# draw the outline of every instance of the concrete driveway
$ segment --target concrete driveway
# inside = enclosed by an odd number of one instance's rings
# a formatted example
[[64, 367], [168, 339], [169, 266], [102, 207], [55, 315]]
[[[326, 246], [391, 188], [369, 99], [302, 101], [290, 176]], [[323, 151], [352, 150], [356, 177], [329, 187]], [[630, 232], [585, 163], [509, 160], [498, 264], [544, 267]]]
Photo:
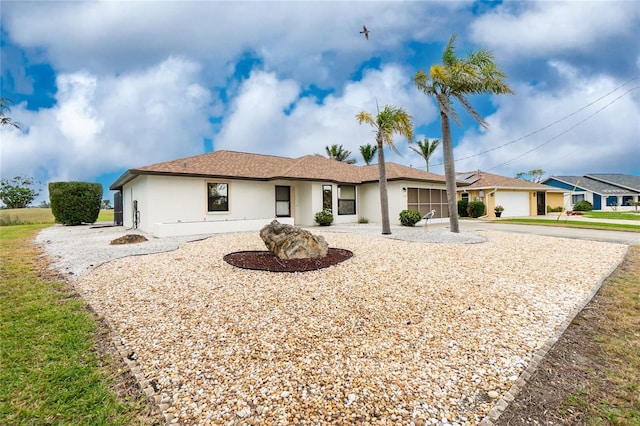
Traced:
[[[468, 231], [487, 230], [539, 235], [597, 241], [606, 242], [619, 243], [629, 245], [640, 245], [640, 233], [620, 231], [587, 229], [564, 227], [507, 223], [498, 221], [491, 221], [469, 220], [460, 220], [460, 229]], [[448, 222], [444, 223], [429, 224], [428, 227], [448, 227]]]

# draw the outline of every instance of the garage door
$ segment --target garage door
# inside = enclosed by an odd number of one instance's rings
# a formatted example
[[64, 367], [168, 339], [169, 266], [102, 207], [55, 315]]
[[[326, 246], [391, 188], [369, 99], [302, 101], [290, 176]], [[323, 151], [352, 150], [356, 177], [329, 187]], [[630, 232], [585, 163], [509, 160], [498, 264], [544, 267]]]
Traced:
[[495, 195], [496, 201], [496, 205], [501, 205], [505, 208], [501, 216], [504, 217], [529, 216], [530, 212], [529, 207], [529, 203], [531, 195], [527, 192], [502, 192], [498, 191]]

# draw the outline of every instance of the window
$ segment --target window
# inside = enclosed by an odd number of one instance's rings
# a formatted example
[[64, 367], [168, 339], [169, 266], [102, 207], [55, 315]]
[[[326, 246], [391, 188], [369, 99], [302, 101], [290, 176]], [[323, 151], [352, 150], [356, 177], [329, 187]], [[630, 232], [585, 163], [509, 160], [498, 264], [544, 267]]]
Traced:
[[576, 204], [576, 203], [585, 199], [585, 195], [583, 194], [573, 194], [572, 197], [572, 204]]
[[464, 191], [461, 195], [461, 199], [464, 200], [465, 200], [469, 201], [470, 197], [470, 194], [465, 192]]
[[208, 212], [229, 212], [228, 195], [228, 184], [224, 183], [211, 183], [207, 183], [208, 208]]
[[327, 210], [332, 212], [333, 208], [332, 207], [332, 185], [323, 185], [322, 190], [323, 188], [323, 210]]
[[275, 186], [276, 194], [276, 217], [290, 217], [290, 186]]
[[351, 185], [338, 185], [338, 215], [356, 215], [356, 191], [355, 186]]
[[[417, 188], [408, 188], [407, 197], [407, 208], [413, 210], [419, 211], [423, 216], [432, 210], [436, 211], [434, 218], [445, 218], [449, 216], [447, 197], [446, 191], [439, 189]], [[466, 193], [462, 193], [463, 198]]]

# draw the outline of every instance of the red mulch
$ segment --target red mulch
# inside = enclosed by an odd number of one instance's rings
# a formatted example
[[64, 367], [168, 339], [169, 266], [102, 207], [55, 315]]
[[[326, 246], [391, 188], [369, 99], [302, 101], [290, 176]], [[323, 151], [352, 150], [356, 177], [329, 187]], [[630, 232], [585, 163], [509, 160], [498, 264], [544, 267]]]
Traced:
[[268, 251], [245, 251], [230, 253], [223, 258], [227, 263], [240, 268], [256, 270], [264, 270], [274, 272], [302, 272], [320, 269], [335, 265], [352, 257], [353, 253], [349, 250], [336, 248], [329, 248], [327, 256], [320, 258], [286, 259], [280, 259], [272, 253]]

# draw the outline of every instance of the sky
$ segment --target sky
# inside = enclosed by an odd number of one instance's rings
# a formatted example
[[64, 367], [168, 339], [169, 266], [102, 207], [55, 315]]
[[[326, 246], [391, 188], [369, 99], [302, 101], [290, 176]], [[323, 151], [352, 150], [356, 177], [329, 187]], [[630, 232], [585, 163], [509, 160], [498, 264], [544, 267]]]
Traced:
[[[479, 49], [490, 50], [515, 95], [471, 95], [468, 100], [489, 124], [485, 130], [455, 102], [460, 123], [452, 128], [456, 172], [480, 170], [512, 177], [521, 172], [542, 168], [547, 176], [613, 173], [640, 174], [640, 1], [506, 1], [502, 2], [422, 1], [124, 1], [0, 1], [1, 97], [13, 100], [8, 116], [22, 128], [0, 127], [0, 177], [29, 176], [42, 182], [42, 192], [33, 205], [48, 199], [47, 182], [73, 180], [103, 183], [105, 200], [113, 197], [108, 188], [126, 169], [218, 150], [228, 150], [293, 157], [325, 153], [325, 146], [340, 144], [362, 165], [359, 146], [376, 143], [372, 127], [358, 124], [356, 114], [390, 105], [403, 108], [412, 116], [416, 140], [442, 139], [436, 101], [420, 92], [411, 81], [416, 72], [442, 62], [442, 51], [452, 35], [456, 33], [456, 54], [461, 57]], [[394, 138], [399, 154], [385, 149], [386, 160], [425, 170], [425, 161], [409, 148], [407, 140]], [[444, 174], [441, 147], [431, 157], [429, 171]], [[368, 41], [360, 32], [365, 24], [370, 32]]]

